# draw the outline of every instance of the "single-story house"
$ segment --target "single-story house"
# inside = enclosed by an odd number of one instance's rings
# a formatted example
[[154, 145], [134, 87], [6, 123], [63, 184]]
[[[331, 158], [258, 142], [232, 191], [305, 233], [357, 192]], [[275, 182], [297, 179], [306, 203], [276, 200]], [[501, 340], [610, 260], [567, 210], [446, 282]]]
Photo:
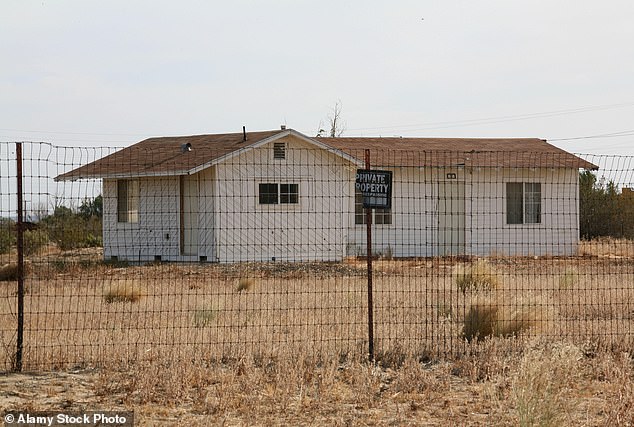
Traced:
[[150, 138], [58, 176], [55, 180], [103, 179], [103, 241], [105, 258], [134, 261], [207, 261], [211, 262], [340, 260], [347, 256], [365, 255], [366, 227], [361, 196], [355, 188], [356, 171], [365, 167], [365, 152], [369, 150], [371, 168], [393, 171], [392, 208], [373, 210], [373, 252], [394, 257], [420, 257], [454, 255], [568, 255], [576, 253], [579, 236], [579, 169], [598, 169], [595, 165], [538, 139], [406, 138], [392, 137], [311, 137], [285, 127], [275, 131]]

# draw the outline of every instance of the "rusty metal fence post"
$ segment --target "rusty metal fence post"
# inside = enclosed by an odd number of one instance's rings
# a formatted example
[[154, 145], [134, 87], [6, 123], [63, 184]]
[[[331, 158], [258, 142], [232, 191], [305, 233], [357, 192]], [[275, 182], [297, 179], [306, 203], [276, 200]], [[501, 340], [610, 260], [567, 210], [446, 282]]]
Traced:
[[[370, 361], [374, 361], [374, 338], [373, 299], [373, 276], [372, 253], [372, 208], [366, 208], [367, 238], [367, 291], [368, 313], [368, 355]], [[365, 168], [370, 171], [370, 149], [365, 149]]]
[[16, 174], [17, 182], [17, 221], [16, 225], [17, 237], [17, 306], [17, 344], [14, 370], [18, 372], [22, 371], [23, 343], [24, 315], [24, 240], [23, 217], [23, 185], [22, 162], [22, 143], [18, 142], [16, 145], [16, 154], [17, 170]]

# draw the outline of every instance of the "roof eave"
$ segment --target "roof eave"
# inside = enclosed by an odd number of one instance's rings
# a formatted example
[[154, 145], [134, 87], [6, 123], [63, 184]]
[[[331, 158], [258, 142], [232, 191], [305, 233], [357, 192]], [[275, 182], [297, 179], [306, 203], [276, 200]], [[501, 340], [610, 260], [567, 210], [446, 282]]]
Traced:
[[186, 175], [190, 174], [188, 170], [179, 170], [175, 171], [158, 172], [138, 173], [126, 173], [104, 174], [99, 174], [89, 175], [89, 174], [74, 176], [66, 176], [60, 175], [54, 178], [54, 182], [69, 181], [75, 181], [85, 179], [129, 179], [149, 177], [162, 177]]
[[299, 132], [293, 129], [288, 129], [239, 149], [198, 166], [188, 170], [186, 173], [191, 175], [231, 159], [240, 155], [246, 152], [260, 147], [280, 139], [291, 135], [308, 143], [316, 146], [342, 158], [356, 165], [362, 166], [362, 162], [358, 159], [340, 150], [322, 143]]

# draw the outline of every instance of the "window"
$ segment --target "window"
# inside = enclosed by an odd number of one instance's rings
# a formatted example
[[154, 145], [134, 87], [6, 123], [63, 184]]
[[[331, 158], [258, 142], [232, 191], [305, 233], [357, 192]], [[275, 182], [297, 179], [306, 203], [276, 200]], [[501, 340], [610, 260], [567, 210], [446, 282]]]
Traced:
[[[366, 224], [366, 215], [365, 210], [363, 207], [363, 198], [362, 193], [357, 190], [355, 193], [355, 224], [357, 225]], [[373, 224], [385, 224], [387, 225], [392, 224], [392, 216], [391, 209], [375, 208], [373, 211]]]
[[117, 208], [118, 222], [123, 223], [138, 223], [139, 192], [139, 184], [138, 180], [117, 180]]
[[286, 146], [284, 142], [275, 142], [273, 146], [273, 158], [276, 159], [285, 159]]
[[541, 223], [541, 183], [522, 183], [512, 182], [506, 184], [507, 210], [507, 224], [520, 224]]
[[299, 203], [299, 185], [295, 183], [260, 183], [258, 192], [259, 196], [259, 205], [274, 204], [295, 204]]
[[280, 204], [298, 204], [298, 184], [280, 184]]

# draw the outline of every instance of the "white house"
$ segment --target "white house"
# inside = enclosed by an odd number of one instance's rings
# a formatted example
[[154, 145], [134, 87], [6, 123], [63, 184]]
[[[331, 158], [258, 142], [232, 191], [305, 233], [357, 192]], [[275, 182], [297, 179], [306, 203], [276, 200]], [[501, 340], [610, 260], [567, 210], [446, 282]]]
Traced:
[[289, 128], [275, 131], [158, 138], [148, 139], [59, 176], [55, 180], [103, 179], [104, 206], [103, 232], [104, 258], [144, 262], [153, 260], [229, 262], [283, 260], [287, 261], [336, 260], [365, 253], [366, 224], [360, 195], [355, 193], [355, 170], [364, 167], [367, 149], [372, 168], [393, 171], [392, 209], [373, 211], [373, 251], [398, 257], [418, 257], [452, 255], [567, 255], [575, 253], [579, 235], [578, 169], [596, 169], [595, 165], [538, 139], [361, 138], [312, 138]]

